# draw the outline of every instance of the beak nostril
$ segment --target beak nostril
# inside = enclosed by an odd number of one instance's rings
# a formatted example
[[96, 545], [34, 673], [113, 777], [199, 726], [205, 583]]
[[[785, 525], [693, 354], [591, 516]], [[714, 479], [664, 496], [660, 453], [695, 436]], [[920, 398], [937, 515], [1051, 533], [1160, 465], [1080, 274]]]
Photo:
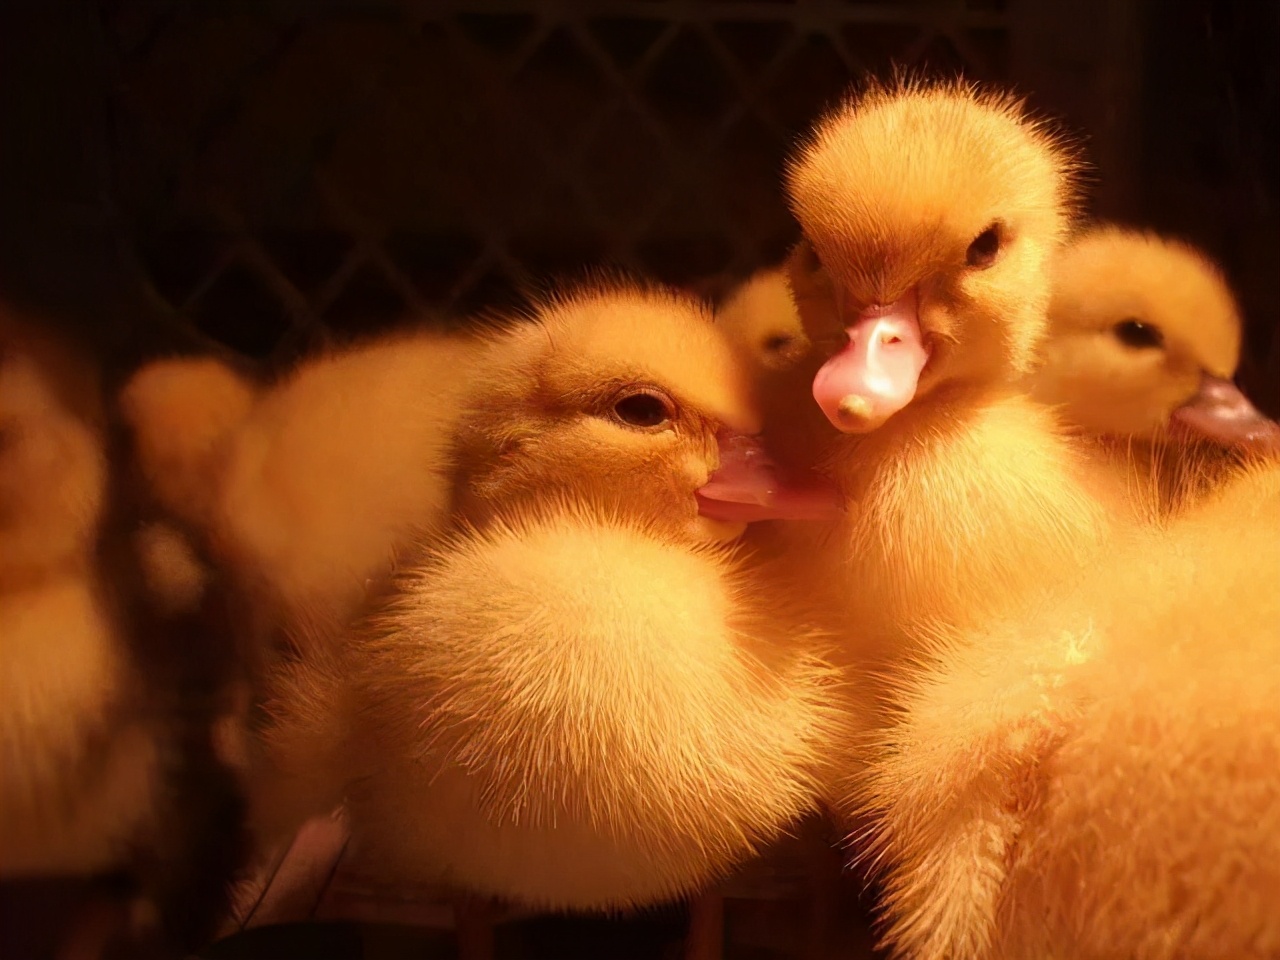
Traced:
[[901, 338], [895, 335], [886, 335], [882, 337], [882, 344], [887, 345], [893, 345], [901, 342]]

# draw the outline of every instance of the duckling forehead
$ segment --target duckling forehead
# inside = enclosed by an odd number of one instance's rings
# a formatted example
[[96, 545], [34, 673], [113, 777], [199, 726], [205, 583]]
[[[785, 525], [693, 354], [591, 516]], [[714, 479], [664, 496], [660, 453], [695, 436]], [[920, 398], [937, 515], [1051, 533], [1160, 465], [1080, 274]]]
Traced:
[[866, 256], [877, 251], [889, 257], [909, 252], [934, 258], [961, 256], [966, 245], [993, 220], [1017, 221], [1025, 216], [1060, 217], [1065, 196], [1065, 163], [1048, 142], [1010, 107], [985, 104], [963, 95], [922, 94], [897, 97], [873, 97], [836, 114], [819, 127], [811, 143], [789, 167], [788, 186], [793, 210], [816, 245], [834, 247], [845, 257]]
[[1217, 267], [1193, 248], [1149, 234], [1106, 229], [1084, 237], [1065, 252], [1059, 273], [1053, 313], [1055, 322], [1063, 326], [1082, 323], [1102, 329], [1127, 318], [1160, 325], [1168, 350], [1186, 357], [1217, 376], [1231, 376], [1238, 364], [1242, 338], [1242, 326], [1235, 299]]
[[646, 300], [636, 295], [600, 298], [563, 307], [547, 317], [552, 349], [546, 369], [547, 378], [561, 389], [578, 392], [589, 384], [647, 383], [670, 393], [681, 406], [741, 432], [756, 433], [760, 427], [750, 391], [750, 383], [741, 361], [722, 332], [715, 327], [708, 311], [699, 305], [672, 297]]

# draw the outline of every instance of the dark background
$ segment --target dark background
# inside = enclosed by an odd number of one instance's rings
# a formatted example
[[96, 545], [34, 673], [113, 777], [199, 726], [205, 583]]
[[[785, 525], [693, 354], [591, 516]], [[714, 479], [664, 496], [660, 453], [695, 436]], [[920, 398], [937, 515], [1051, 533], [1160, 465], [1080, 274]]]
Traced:
[[816, 0], [202, 0], [4, 0], [0, 26], [1, 288], [12, 300], [83, 321], [109, 339], [156, 343], [174, 315], [243, 353], [283, 357], [329, 335], [373, 328], [411, 311], [446, 316], [508, 302], [527, 282], [593, 262], [620, 263], [708, 293], [783, 254], [793, 229], [777, 193], [780, 162], [792, 137], [859, 74], [897, 62], [1013, 83], [1083, 136], [1098, 171], [1095, 212], [1176, 232], [1220, 257], [1240, 294], [1250, 327], [1242, 383], [1272, 414], [1280, 412], [1280, 5], [1269, 0], [963, 0], [920, 2]]

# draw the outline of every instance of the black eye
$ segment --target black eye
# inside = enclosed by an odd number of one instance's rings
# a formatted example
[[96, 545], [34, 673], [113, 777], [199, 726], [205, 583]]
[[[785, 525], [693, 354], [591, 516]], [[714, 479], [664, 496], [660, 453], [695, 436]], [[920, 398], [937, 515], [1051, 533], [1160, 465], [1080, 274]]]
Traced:
[[1113, 329], [1114, 333], [1121, 343], [1128, 347], [1136, 349], [1158, 348], [1163, 346], [1164, 338], [1162, 331], [1155, 325], [1147, 324], [1135, 319], [1127, 319], [1116, 324]]
[[649, 428], [660, 426], [670, 421], [674, 417], [673, 404], [669, 399], [655, 392], [647, 391], [633, 393], [623, 397], [616, 401], [613, 407], [613, 412], [620, 421], [631, 426]]
[[1000, 254], [1002, 235], [1002, 226], [998, 221], [992, 223], [973, 240], [966, 251], [966, 264], [971, 267], [979, 269], [984, 269], [991, 266]]
[[779, 352], [792, 345], [793, 339], [790, 335], [782, 334], [776, 334], [767, 338], [764, 344], [766, 350], [770, 352]]

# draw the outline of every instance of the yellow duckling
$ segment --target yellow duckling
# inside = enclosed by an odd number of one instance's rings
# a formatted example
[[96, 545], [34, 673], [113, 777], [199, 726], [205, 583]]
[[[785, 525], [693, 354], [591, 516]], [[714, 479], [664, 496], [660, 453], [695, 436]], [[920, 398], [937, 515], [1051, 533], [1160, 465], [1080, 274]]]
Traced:
[[[733, 351], [701, 306], [664, 291], [616, 287], [566, 294], [543, 307], [531, 327], [518, 328], [474, 388], [486, 400], [468, 407], [456, 432], [458, 531], [447, 539], [410, 537], [395, 575], [377, 591], [372, 610], [334, 652], [314, 649], [282, 680], [267, 743], [282, 778], [270, 806], [298, 818], [345, 797], [360, 856], [390, 879], [445, 882], [543, 907], [606, 911], [690, 894], [732, 867], [814, 807], [825, 746], [841, 725], [832, 690], [837, 679], [803, 617], [765, 582], [754, 582], [724, 545], [743, 525], [704, 514], [735, 509], [760, 481], [761, 461], [744, 442], [756, 425], [746, 378]], [[769, 488], [775, 509], [784, 494]]]
[[787, 193], [805, 236], [789, 261], [790, 281], [813, 352], [769, 387], [765, 439], [784, 463], [811, 462], [837, 484], [849, 509], [832, 530], [792, 523], [781, 532], [786, 566], [802, 571], [809, 588], [823, 583], [832, 605], [828, 626], [847, 640], [848, 656], [861, 672], [870, 660], [909, 652], [920, 624], [981, 622], [1008, 593], [1035, 588], [1087, 557], [1106, 535], [1122, 493], [1088, 451], [1060, 434], [1051, 413], [1019, 390], [1046, 327], [1050, 264], [1067, 233], [1074, 199], [1072, 157], [1010, 97], [958, 85], [904, 82], [856, 96], [820, 122], [788, 166]]
[[1241, 323], [1235, 299], [1217, 265], [1192, 246], [1148, 232], [1101, 224], [1083, 232], [1066, 247], [1056, 261], [1048, 331], [1040, 363], [1028, 381], [1033, 396], [1060, 409], [1065, 419], [1084, 433], [1103, 440], [1130, 469], [1156, 477], [1165, 499], [1180, 502], [1200, 491], [1240, 459], [1215, 452], [1214, 447], [1240, 451], [1280, 449], [1280, 427], [1262, 415], [1232, 382], [1241, 350]]

